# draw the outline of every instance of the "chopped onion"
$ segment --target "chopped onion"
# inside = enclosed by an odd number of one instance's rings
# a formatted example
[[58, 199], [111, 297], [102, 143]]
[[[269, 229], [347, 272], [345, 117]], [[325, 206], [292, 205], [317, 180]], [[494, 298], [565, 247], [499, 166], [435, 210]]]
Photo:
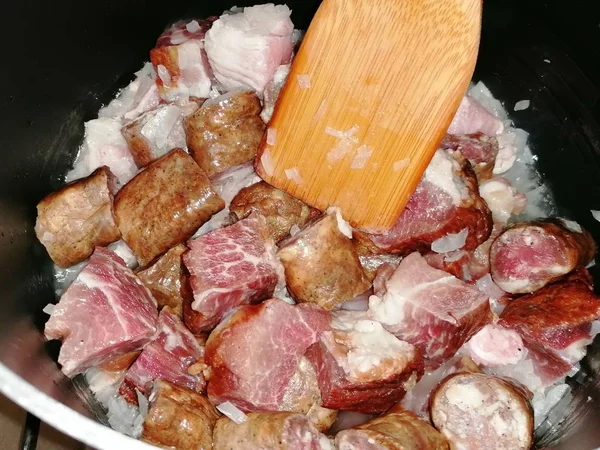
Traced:
[[530, 105], [530, 100], [521, 100], [516, 103], [514, 107], [514, 111], [519, 111], [528, 109]]
[[404, 158], [406, 159], [399, 160], [394, 162], [393, 165], [393, 171], [396, 172], [397, 172], [407, 167], [410, 161], [408, 158]]
[[463, 251], [459, 251], [451, 255], [447, 255], [444, 259], [445, 262], [454, 262], [459, 260], [465, 256], [465, 252]]
[[363, 169], [365, 166], [368, 160], [371, 156], [374, 151], [365, 145], [361, 145], [358, 149], [350, 167], [352, 169]]
[[188, 40], [188, 39], [182, 31], [178, 30], [172, 34], [170, 41], [171, 40], [171, 45], [178, 45]]
[[48, 304], [43, 308], [43, 312], [49, 315], [51, 315], [54, 309], [55, 305], [53, 304]]
[[137, 389], [135, 389], [137, 396], [138, 403], [139, 407], [139, 412], [142, 417], [145, 417], [148, 413], [149, 408], [148, 399]]
[[291, 226], [290, 231], [290, 236], [294, 236], [295, 235], [299, 232], [300, 232], [300, 227], [296, 224], [295, 224]]
[[494, 282], [490, 274], [489, 273], [484, 276], [476, 281], [476, 285], [479, 290], [490, 298], [495, 300], [500, 298], [504, 296], [505, 292]]
[[344, 219], [341, 213], [341, 208], [334, 206], [327, 208], [326, 213], [329, 214], [335, 214], [338, 227], [339, 231], [343, 234], [351, 240], [353, 235], [353, 230], [349, 223]]
[[450, 233], [447, 235], [434, 241], [431, 246], [431, 250], [437, 253], [446, 253], [457, 250], [461, 248], [465, 245], [468, 234], [468, 230], [469, 229], [465, 228], [458, 233]]
[[345, 131], [338, 130], [330, 127], [325, 127], [325, 133], [331, 136], [338, 138], [338, 142], [327, 155], [327, 161], [331, 163], [343, 159], [352, 149], [352, 147], [358, 143], [358, 139], [354, 136], [359, 129], [360, 128], [356, 125]]
[[215, 407], [221, 412], [221, 413], [228, 417], [236, 423], [241, 424], [247, 421], [247, 415], [239, 409], [233, 404], [228, 401], [223, 403], [222, 403]]
[[304, 183], [304, 181], [301, 176], [297, 168], [295, 166], [294, 168], [288, 169], [285, 170], [285, 174], [287, 178], [291, 181], [293, 181], [297, 184], [300, 185]]
[[193, 33], [195, 33], [201, 30], [201, 28], [199, 24], [196, 20], [192, 20], [192, 21], [185, 25], [188, 32]]
[[591, 210], [591, 214], [593, 215], [594, 219], [597, 219], [595, 220], [600, 221], [600, 211], [596, 210]]
[[583, 232], [582, 228], [577, 222], [573, 221], [563, 218], [559, 218], [559, 219], [567, 229], [574, 232], [581, 233]]
[[298, 86], [302, 89], [310, 89], [311, 87], [311, 80], [309, 75], [307, 74], [298, 74], [297, 77]]
[[157, 72], [159, 77], [163, 83], [164, 84], [170, 84], [171, 80], [171, 77], [169, 72], [167, 68], [163, 65], [158, 65], [157, 68]]
[[267, 137], [266, 141], [268, 145], [273, 146], [276, 144], [277, 134], [277, 130], [273, 128], [268, 128], [267, 131]]
[[595, 259], [593, 260], [584, 268], [589, 269], [595, 266], [596, 262], [595, 264]]
[[265, 172], [268, 176], [272, 176], [274, 173], [274, 164], [270, 151], [267, 149], [265, 149], [261, 157], [261, 163], [263, 168]]

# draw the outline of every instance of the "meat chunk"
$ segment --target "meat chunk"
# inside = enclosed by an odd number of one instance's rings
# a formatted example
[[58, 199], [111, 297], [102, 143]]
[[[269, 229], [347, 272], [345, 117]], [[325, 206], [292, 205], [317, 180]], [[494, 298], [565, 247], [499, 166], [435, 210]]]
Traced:
[[482, 133], [489, 136], [495, 136], [501, 134], [504, 130], [504, 126], [503, 122], [492, 114], [484, 107], [473, 98], [468, 95], [463, 98], [448, 130], [448, 134], [459, 135], [478, 133]]
[[444, 150], [437, 150], [422, 179], [397, 222], [389, 231], [383, 234], [371, 234], [363, 232], [355, 232], [355, 237], [373, 253], [390, 253], [404, 255], [416, 250], [421, 251], [429, 251], [433, 242], [451, 233], [467, 232], [462, 250], [472, 250], [488, 238], [492, 229], [492, 218], [488, 207], [478, 193], [477, 181], [469, 163], [457, 152], [452, 154]]
[[354, 428], [342, 431], [336, 435], [335, 442], [339, 450], [449, 450], [450, 446], [444, 437], [428, 423], [424, 421], [411, 412], [396, 407], [382, 416], [371, 420]]
[[135, 389], [144, 394], [148, 393], [153, 381], [159, 379], [166, 381], [178, 386], [187, 388], [200, 393], [204, 390], [206, 384], [202, 373], [189, 374], [188, 370], [192, 365], [203, 361], [204, 348], [184, 325], [179, 317], [172, 313], [167, 306], [160, 312], [158, 326], [159, 333], [153, 341], [146, 346], [127, 372], [123, 383], [120, 389], [120, 394], [136, 400]]
[[256, 94], [251, 92], [239, 92], [235, 91], [207, 101], [194, 113], [184, 120], [188, 146], [191, 154], [202, 169], [211, 177], [231, 167], [239, 165], [254, 159], [264, 132], [265, 126], [259, 116], [261, 109], [260, 101]]
[[226, 313], [237, 306], [261, 301], [271, 297], [279, 281], [282, 270], [277, 257], [274, 243], [269, 237], [265, 219], [259, 215], [253, 215], [233, 225], [213, 231], [188, 243], [189, 251], [183, 255], [183, 261], [190, 274], [190, 283], [193, 294], [193, 303], [184, 302], [184, 316], [186, 324], [193, 332], [211, 329], [218, 324]]
[[242, 12], [222, 15], [206, 34], [205, 47], [215, 78], [228, 90], [243, 88], [262, 92], [265, 86], [269, 82], [280, 65], [289, 63], [293, 52], [292, 35], [294, 28], [290, 19], [291, 11], [286, 5], [267, 4], [244, 8]]
[[158, 318], [155, 301], [150, 293], [117, 255], [99, 246], [92, 255], [87, 265], [69, 287], [53, 310], [50, 318], [45, 326], [45, 337], [50, 340], [57, 339], [63, 341], [58, 361], [62, 366], [63, 373], [70, 378], [91, 367], [106, 363], [128, 353], [139, 349], [152, 340], [157, 328]]
[[152, 163], [118, 192], [115, 201], [115, 213], [118, 225], [124, 239], [138, 259], [140, 265], [145, 266], [174, 246], [184, 241], [193, 235], [196, 230], [214, 214], [224, 208], [224, 203], [213, 190], [207, 177], [188, 154], [180, 149], [176, 149]]
[[137, 272], [137, 276], [150, 291], [157, 301], [159, 308], [168, 306], [174, 314], [181, 318], [183, 315], [183, 298], [181, 294], [181, 280], [183, 267], [181, 256], [188, 248], [183, 244], [179, 244], [171, 249], [150, 266]]
[[471, 134], [465, 134], [459, 135], [447, 134], [443, 139], [440, 145], [440, 149], [458, 151], [469, 161], [473, 168], [479, 182], [485, 181], [493, 176], [493, 171], [498, 151], [498, 143], [496, 138], [480, 133], [475, 133]]
[[107, 167], [103, 166], [86, 178], [72, 183], [55, 192], [51, 193], [38, 203], [37, 208], [38, 214], [35, 227], [36, 236], [46, 249], [54, 262], [61, 267], [69, 267], [87, 259], [93, 253], [95, 246], [105, 246], [120, 239], [120, 233], [115, 220], [113, 209], [113, 195], [115, 191], [115, 178]]
[[153, 392], [151, 396], [151, 405], [143, 426], [142, 441], [165, 448], [174, 448], [178, 450], [188, 450], [211, 449], [213, 444], [212, 433], [215, 425], [220, 415], [210, 401], [205, 397], [193, 391], [172, 384], [162, 380], [155, 381]]
[[493, 324], [488, 324], [477, 333], [466, 343], [464, 347], [470, 358], [476, 363], [485, 367], [492, 367], [506, 365], [516, 364], [523, 359], [527, 351], [521, 337], [517, 332], [499, 325]]
[[272, 116], [276, 102], [290, 72], [291, 64], [280, 65], [275, 72], [272, 78], [265, 87], [263, 93], [263, 109], [261, 113], [261, 117], [265, 123], [269, 122]]
[[327, 313], [311, 305], [292, 306], [276, 298], [254, 306], [242, 306], [231, 315], [212, 332], [206, 344], [205, 360], [212, 370], [208, 386], [209, 398], [216, 404], [230, 401], [243, 411], [278, 410], [282, 404], [285, 393], [302, 357], [308, 348], [319, 340], [322, 332], [328, 328], [330, 319]]
[[494, 222], [502, 224], [507, 223], [511, 216], [522, 213], [527, 205], [527, 198], [524, 194], [518, 193], [516, 189], [511, 185], [509, 181], [502, 177], [496, 176], [480, 184], [480, 196], [484, 199], [491, 211]]
[[452, 444], [452, 448], [459, 450], [478, 450], [489, 447], [492, 442], [494, 448], [500, 450], [529, 450], [533, 443], [533, 412], [528, 399], [531, 394], [503, 379], [479, 373], [467, 373], [463, 372], [451, 375], [442, 381], [431, 397], [431, 419], [434, 425]]
[[493, 243], [490, 250], [491, 275], [495, 283], [506, 292], [517, 294], [534, 292], [549, 283], [567, 274], [576, 268], [586, 266], [594, 257], [597, 247], [591, 235], [574, 222], [549, 219], [550, 220], [519, 223], [505, 230]]
[[135, 120], [128, 123], [122, 128], [122, 133], [128, 145], [137, 167], [141, 168], [175, 148], [186, 148], [186, 137], [183, 125], [184, 114], [188, 112], [174, 104], [167, 105], [161, 105], [154, 109], [145, 113]]
[[391, 332], [399, 338], [416, 346], [424, 355], [426, 368], [435, 369], [454, 354], [472, 336], [491, 320], [491, 314], [488, 298], [477, 289], [442, 271], [430, 267], [418, 253], [414, 253], [403, 259], [395, 273], [385, 283], [386, 292], [377, 296], [371, 296], [369, 310], [371, 317], [380, 322]]
[[336, 213], [328, 213], [281, 245], [278, 255], [284, 267], [287, 288], [296, 301], [304, 303], [314, 303], [326, 309], [331, 309], [363, 292], [369, 288], [369, 284], [363, 271], [355, 249], [351, 240], [340, 230]]
[[386, 330], [377, 322], [366, 319], [366, 313], [341, 311], [334, 314], [330, 330], [325, 331], [322, 335], [320, 341], [309, 348], [307, 356], [316, 367], [324, 406], [328, 408], [375, 414], [383, 412], [399, 401], [402, 397], [418, 380], [423, 372], [423, 359], [414, 346], [398, 339]]
[[230, 211], [239, 219], [243, 219], [253, 212], [257, 212], [266, 218], [271, 238], [277, 243], [287, 236], [293, 226], [302, 227], [310, 220], [319, 215], [319, 211], [310, 207], [297, 199], [263, 181], [241, 189], [231, 202]]
[[156, 82], [162, 98], [169, 102], [182, 98], [194, 97], [199, 98], [207, 98], [210, 92], [212, 74], [206, 54], [203, 48], [205, 35], [215, 18], [213, 17], [206, 20], [182, 21], [177, 22], [160, 36], [155, 47], [150, 51], [150, 58], [157, 76]]
[[306, 417], [295, 413], [285, 412], [253, 412], [248, 414], [247, 420], [243, 424], [238, 424], [227, 418], [222, 418], [217, 421], [213, 435], [213, 450], [254, 450], [258, 449], [281, 450], [314, 450], [329, 449], [333, 447], [322, 447], [322, 442], [329, 440], [317, 430]]

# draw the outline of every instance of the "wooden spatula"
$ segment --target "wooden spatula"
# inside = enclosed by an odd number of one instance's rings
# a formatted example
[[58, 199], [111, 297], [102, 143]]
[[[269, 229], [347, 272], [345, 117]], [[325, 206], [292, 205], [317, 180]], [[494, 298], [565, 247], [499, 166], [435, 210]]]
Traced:
[[390, 229], [400, 215], [446, 131], [471, 80], [478, 51], [481, 22], [481, 0], [324, 0], [312, 21], [292, 66], [287, 82], [281, 93], [256, 159], [256, 170], [267, 182], [321, 210], [333, 205], [341, 207], [343, 216], [354, 226], [373, 231]]

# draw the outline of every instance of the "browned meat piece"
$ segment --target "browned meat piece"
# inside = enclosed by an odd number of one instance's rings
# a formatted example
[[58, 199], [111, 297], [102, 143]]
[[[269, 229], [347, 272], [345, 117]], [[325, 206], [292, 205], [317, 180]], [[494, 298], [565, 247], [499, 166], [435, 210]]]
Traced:
[[36, 236], [45, 247], [53, 261], [60, 267], [68, 267], [76, 264], [90, 257], [96, 246], [105, 246], [120, 239], [120, 233], [116, 223], [113, 208], [113, 196], [116, 190], [116, 179], [107, 166], [102, 166], [87, 177], [76, 181], [67, 185], [61, 189], [46, 196], [37, 206], [38, 215], [35, 227]]
[[137, 272], [137, 276], [151, 292], [157, 301], [159, 308], [169, 306], [175, 314], [182, 318], [183, 299], [181, 293], [182, 262], [181, 256], [188, 248], [183, 244], [179, 244], [171, 249], [161, 257], [152, 265], [144, 269]]
[[148, 165], [146, 169], [137, 175], [119, 191], [115, 199], [115, 213], [118, 225], [124, 239], [136, 256], [141, 266], [146, 265], [171, 248], [191, 237], [197, 229], [225, 206], [224, 202], [214, 191], [207, 177], [190, 156], [181, 149], [175, 149], [166, 155]]
[[356, 251], [351, 240], [340, 231], [335, 214], [325, 214], [325, 215], [281, 245], [278, 255], [284, 267], [287, 286], [290, 293], [298, 302], [316, 304], [326, 309], [331, 309], [344, 302], [367, 290], [370, 286], [360, 264]]
[[214, 406], [206, 397], [188, 389], [176, 386], [161, 380], [157, 380], [154, 385], [151, 405], [143, 426], [142, 440], [158, 446], [180, 450], [186, 450], [211, 449], [213, 444], [212, 439], [212, 432], [215, 424], [220, 415]]
[[218, 420], [214, 428], [213, 445], [213, 450], [254, 450], [258, 449], [281, 450], [295, 450], [306, 449], [314, 450], [321, 449], [320, 441], [326, 439], [311, 423], [306, 416], [288, 412], [254, 412], [248, 414], [246, 422], [237, 424], [228, 418], [224, 417]]
[[319, 211], [310, 207], [297, 199], [263, 181], [244, 188], [232, 199], [230, 210], [238, 220], [246, 217], [255, 211], [266, 217], [270, 235], [274, 241], [278, 242], [287, 236], [294, 225], [301, 227], [309, 221], [319, 215]]
[[226, 94], [213, 100], [209, 100], [197, 111], [185, 119], [185, 127], [188, 146], [191, 154], [202, 169], [210, 176], [221, 172], [231, 167], [239, 165], [254, 159], [265, 129], [265, 125], [259, 115], [261, 111], [260, 101], [254, 92], [235, 92]]
[[528, 450], [533, 442], [533, 411], [529, 402], [530, 393], [523, 388], [504, 379], [479, 373], [469, 373], [463, 372], [450, 375], [441, 382], [430, 397], [430, 413], [433, 424], [452, 444], [454, 449], [475, 450], [490, 448], [500, 450]]
[[338, 449], [343, 450], [449, 450], [450, 446], [447, 440], [436, 430], [426, 422], [422, 420], [415, 414], [399, 407], [395, 407], [383, 416], [376, 418], [356, 427], [342, 431], [336, 435], [335, 442]]

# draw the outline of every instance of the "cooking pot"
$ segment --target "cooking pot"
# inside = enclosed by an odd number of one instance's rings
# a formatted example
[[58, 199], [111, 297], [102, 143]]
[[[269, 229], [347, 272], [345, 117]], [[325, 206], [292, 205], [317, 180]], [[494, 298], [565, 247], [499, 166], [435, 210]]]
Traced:
[[[42, 331], [46, 316], [41, 309], [54, 299], [52, 264], [33, 232], [37, 201], [62, 185], [62, 178], [74, 158], [83, 133], [83, 122], [94, 118], [100, 106], [131, 80], [133, 72], [140, 68], [164, 27], [176, 19], [209, 16], [232, 6], [229, 1], [200, 2], [135, 0], [90, 2], [57, 0], [50, 2], [12, 2], [4, 15], [1, 81], [2, 96], [0, 146], [0, 278], [2, 310], [0, 314], [0, 391], [50, 425], [97, 449], [141, 449], [150, 447], [109, 429], [102, 411], [96, 409], [83, 382], [66, 380], [56, 365], [57, 342], [44, 342]], [[589, 209], [600, 209], [600, 46], [600, 29], [594, 0], [496, 0], [485, 0], [483, 36], [475, 78], [484, 81], [491, 91], [509, 107], [526, 98], [532, 102], [528, 110], [512, 114], [517, 126], [530, 132], [530, 144], [538, 158], [539, 169], [552, 188], [561, 214], [578, 221], [600, 241], [600, 224], [593, 219]], [[572, 396], [564, 398], [537, 432], [537, 448], [583, 450], [600, 447], [600, 340], [596, 340], [582, 364], [582, 371], [571, 380]], [[289, 1], [296, 27], [306, 27], [319, 1]], [[600, 271], [593, 269], [594, 279], [600, 284]], [[239, 1], [236, 6], [247, 6], [253, 2]]]

